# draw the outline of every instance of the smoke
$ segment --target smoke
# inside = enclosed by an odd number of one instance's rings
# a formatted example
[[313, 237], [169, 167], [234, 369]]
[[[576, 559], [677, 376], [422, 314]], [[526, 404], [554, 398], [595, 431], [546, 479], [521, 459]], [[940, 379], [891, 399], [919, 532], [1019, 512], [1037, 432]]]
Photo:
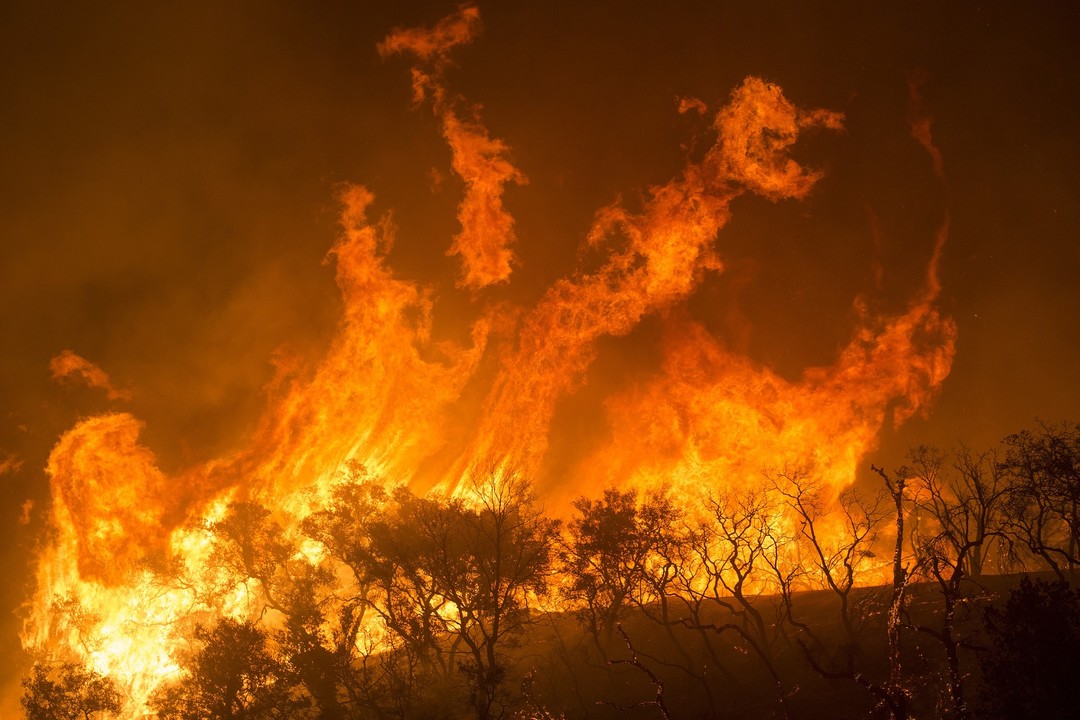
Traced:
[[926, 72], [919, 71], [912, 73], [908, 80], [909, 110], [908, 119], [912, 136], [930, 156], [935, 176], [944, 183], [946, 178], [942, 153], [933, 141], [932, 130], [933, 119], [927, 112], [922, 94], [922, 88], [926, 80]]
[[[911, 135], [930, 156], [935, 176], [948, 194], [948, 182], [945, 174], [942, 153], [933, 141], [932, 130], [933, 119], [927, 112], [922, 95], [922, 87], [926, 78], [924, 72], [914, 72], [908, 82], [909, 104], [909, 123]], [[936, 296], [940, 291], [939, 268], [941, 258], [950, 229], [950, 216], [947, 211], [938, 231], [927, 273], [927, 292]]]
[[457, 46], [470, 42], [479, 32], [481, 27], [479, 10], [473, 5], [465, 4], [459, 7], [458, 12], [442, 19], [431, 28], [395, 29], [376, 47], [382, 56], [406, 52], [415, 55], [421, 60], [432, 63], [440, 71], [449, 62], [449, 52]]
[[0, 476], [7, 474], [15, 474], [23, 467], [23, 461], [13, 454], [0, 451]]
[[50, 360], [49, 368], [53, 379], [59, 382], [72, 382], [79, 381], [90, 387], [104, 390], [109, 400], [131, 400], [131, 391], [114, 387], [107, 373], [94, 364], [70, 350], [65, 350]]

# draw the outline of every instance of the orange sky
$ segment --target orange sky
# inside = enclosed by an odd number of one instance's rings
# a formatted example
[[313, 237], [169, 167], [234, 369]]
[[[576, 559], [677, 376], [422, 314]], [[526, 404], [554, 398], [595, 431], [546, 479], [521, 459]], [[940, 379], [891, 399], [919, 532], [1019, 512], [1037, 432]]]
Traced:
[[[0, 607], [13, 608], [23, 597], [24, 561], [40, 533], [49, 496], [44, 463], [57, 438], [81, 417], [121, 408], [146, 421], [143, 439], [167, 473], [204, 461], [238, 446], [258, 423], [275, 350], [286, 344], [300, 358], [317, 359], [330, 341], [342, 306], [332, 267], [322, 261], [337, 237], [340, 184], [361, 183], [374, 193], [374, 217], [392, 210], [398, 230], [386, 263], [433, 294], [432, 334], [465, 345], [477, 306], [509, 303], [532, 307], [553, 281], [592, 261], [580, 247], [597, 210], [617, 198], [641, 206], [644, 188], [666, 182], [707, 145], [708, 118], [678, 111], [681, 98], [698, 98], [716, 109], [748, 74], [777, 83], [795, 105], [844, 113], [844, 132], [817, 133], [800, 142], [795, 157], [825, 174], [803, 202], [740, 196], [715, 245], [724, 272], [709, 274], [677, 310], [736, 351], [793, 381], [808, 367], [830, 365], [853, 331], [858, 295], [880, 312], [899, 312], [920, 287], [944, 213], [952, 220], [941, 264], [941, 307], [958, 323], [957, 357], [929, 416], [883, 432], [878, 461], [891, 466], [913, 442], [987, 444], [1040, 418], [1080, 420], [1080, 325], [1077, 109], [1080, 79], [1079, 12], [1048, 3], [967, 6], [837, 3], [827, 12], [761, 3], [704, 9], [701, 3], [549, 2], [480, 5], [484, 29], [441, 70], [446, 86], [478, 106], [490, 138], [505, 141], [513, 168], [500, 192], [512, 224], [512, 281], [463, 282], [463, 253], [446, 255], [458, 234], [463, 186], [438, 108], [413, 106], [409, 56], [380, 56], [376, 46], [393, 27], [428, 26], [455, 9], [454, 3], [413, 3], [407, 8], [373, 9], [371, 3], [230, 4], [228, 9], [173, 10], [147, 6], [47, 9], [16, 1], [0, 9], [0, 158], [0, 505], [5, 565], [19, 581], [6, 584]], [[601, 340], [586, 388], [556, 406], [549, 440], [555, 471], [579, 461], [572, 446], [596, 430], [605, 396], [658, 368], [664, 325], [648, 314], [627, 336]], [[909, 81], [922, 76], [922, 102], [948, 183], [937, 182], [931, 157], [912, 135]], [[57, 383], [49, 363], [67, 349], [92, 362], [105, 378], [82, 366]], [[17, 647], [15, 620], [0, 620], [1, 647]], [[12, 651], [0, 674], [11, 676], [21, 659]]]

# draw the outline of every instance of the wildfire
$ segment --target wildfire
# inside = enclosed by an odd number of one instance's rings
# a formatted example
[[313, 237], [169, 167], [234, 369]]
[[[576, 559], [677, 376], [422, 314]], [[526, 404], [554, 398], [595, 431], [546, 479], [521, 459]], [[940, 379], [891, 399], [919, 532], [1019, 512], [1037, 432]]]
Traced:
[[[476, 293], [468, 345], [433, 340], [433, 290], [397, 276], [385, 259], [396, 234], [392, 220], [368, 217], [374, 194], [360, 185], [341, 193], [341, 240], [330, 250], [344, 307], [337, 334], [319, 365], [309, 369], [282, 355], [261, 424], [246, 445], [229, 455], [171, 476], [161, 472], [153, 451], [139, 442], [140, 420], [120, 411], [82, 420], [60, 438], [49, 459], [52, 534], [38, 561], [37, 588], [23, 635], [25, 647], [52, 657], [76, 660], [119, 681], [129, 693], [128, 715], [139, 718], [150, 693], [177, 670], [184, 630], [203, 617], [256, 617], [265, 609], [249, 588], [212, 560], [214, 538], [231, 500], [253, 500], [271, 508], [274, 522], [304, 549], [294, 561], [318, 565], [322, 547], [302, 533], [301, 521], [331, 503], [332, 484], [345, 468], [362, 466], [379, 478], [452, 493], [478, 468], [501, 468], [541, 480], [553, 512], [585, 489], [669, 487], [689, 503], [705, 488], [750, 489], [762, 484], [761, 470], [797, 462], [835, 492], [847, 487], [889, 417], [897, 425], [925, 406], [948, 374], [954, 354], [955, 325], [935, 306], [939, 289], [935, 266], [948, 228], [943, 227], [925, 282], [903, 312], [886, 318], [874, 315], [856, 300], [859, 323], [831, 366], [808, 368], [794, 381], [733, 351], [680, 310], [708, 274], [723, 272], [720, 245], [734, 198], [749, 192], [777, 202], [806, 199], [823, 174], [801, 166], [787, 153], [802, 133], [842, 129], [840, 113], [796, 108], [775, 84], [750, 76], [713, 116], [714, 143], [667, 184], [650, 188], [639, 211], [616, 204], [598, 210], [583, 246], [603, 260], [555, 281], [531, 308], [484, 303], [483, 288], [512, 281], [514, 221], [501, 199], [506, 185], [526, 183], [505, 141], [492, 136], [480, 120], [480, 108], [448, 90], [444, 75], [452, 49], [471, 40], [481, 30], [478, 10], [468, 5], [432, 28], [394, 31], [377, 49], [385, 57], [410, 56], [415, 101], [432, 109], [451, 152], [451, 166], [465, 188], [457, 216], [461, 226], [445, 252], [461, 258], [460, 286]], [[652, 376], [611, 393], [604, 405], [609, 433], [584, 451], [566, 478], [543, 478], [552, 424], [558, 404], [586, 383], [600, 340], [627, 335], [647, 317], [660, 318], [663, 327], [662, 364]], [[126, 397], [98, 367], [67, 351], [51, 365], [56, 379], [79, 377], [118, 400]], [[927, 123], [919, 118], [912, 125], [940, 168]], [[484, 400], [465, 402], [466, 394], [479, 392]]]

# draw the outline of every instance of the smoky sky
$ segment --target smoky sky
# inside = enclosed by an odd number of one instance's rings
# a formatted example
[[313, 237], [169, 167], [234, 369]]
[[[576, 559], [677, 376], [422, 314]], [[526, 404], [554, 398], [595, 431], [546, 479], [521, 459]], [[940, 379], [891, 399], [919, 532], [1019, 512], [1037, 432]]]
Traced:
[[[338, 1], [317, 3], [97, 4], [4, 3], [0, 11], [0, 451], [5, 566], [10, 574], [1, 605], [13, 610], [25, 596], [26, 561], [43, 530], [49, 488], [43, 467], [56, 438], [79, 419], [118, 405], [99, 389], [53, 382], [49, 360], [69, 349], [103, 369], [131, 398], [118, 404], [146, 421], [144, 441], [171, 471], [228, 451], [253, 429], [278, 347], [316, 359], [334, 331], [340, 302], [326, 254], [337, 236], [337, 190], [346, 182], [362, 183], [375, 194], [375, 214], [391, 212], [398, 229], [388, 262], [397, 274], [429, 287], [436, 301], [434, 334], [460, 342], [477, 307], [486, 302], [532, 302], [555, 279], [590, 261], [577, 250], [596, 210], [620, 196], [632, 207], [648, 186], [668, 181], [707, 140], [707, 121], [677, 110], [679, 98], [693, 97], [715, 106], [749, 73], [778, 84], [795, 104], [844, 112], [846, 131], [811, 136], [797, 147], [799, 160], [826, 173], [810, 198], [799, 203], [740, 197], [716, 245], [724, 266], [681, 309], [741, 352], [789, 377], [832, 360], [851, 334], [856, 296], [883, 310], [899, 308], [919, 286], [945, 214], [951, 229], [941, 264], [942, 306], [959, 324], [954, 367], [929, 415], [883, 433], [879, 463], [899, 463], [905, 448], [918, 442], [988, 444], [1037, 420], [1080, 419], [1080, 327], [1077, 109], [1080, 102], [1080, 11], [1061, 3], [725, 3], [561, 2], [479, 3], [484, 29], [445, 69], [446, 83], [481, 108], [484, 124], [507, 144], [528, 185], [506, 187], [504, 201], [517, 233], [513, 282], [477, 291], [457, 287], [458, 260], [448, 255], [461, 191], [433, 114], [413, 105], [406, 60], [380, 57], [375, 46], [392, 28], [429, 25], [455, 8], [452, 2], [393, 4]], [[597, 393], [572, 395], [557, 411], [550, 445], [555, 454], [589, 431], [603, 388], [654, 366], [657, 328], [647, 320], [627, 339], [601, 343], [592, 381]], [[909, 127], [912, 78], [921, 78], [922, 105], [943, 158], [946, 181], [941, 183]], [[16, 648], [18, 619], [10, 613], [1, 625], [4, 647]], [[11, 651], [0, 673], [13, 676], [25, 661]]]

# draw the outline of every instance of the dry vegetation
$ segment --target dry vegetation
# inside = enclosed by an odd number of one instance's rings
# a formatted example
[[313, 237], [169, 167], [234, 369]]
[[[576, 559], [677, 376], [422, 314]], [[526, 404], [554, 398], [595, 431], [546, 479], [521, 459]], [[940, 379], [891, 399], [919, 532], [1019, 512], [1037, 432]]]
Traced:
[[[831, 497], [797, 468], [772, 473], [757, 492], [675, 499], [664, 490], [643, 495], [611, 489], [596, 498], [580, 498], [565, 524], [547, 517], [521, 477], [489, 470], [456, 498], [418, 497], [354, 467], [336, 487], [332, 503], [303, 520], [301, 538], [285, 532], [269, 508], [235, 502], [215, 525], [214, 571], [221, 602], [242, 587], [261, 609], [254, 620], [196, 616], [184, 631], [190, 639], [180, 672], [149, 699], [149, 710], [162, 718], [492, 718], [527, 717], [924, 718], [1066, 717], [1062, 692], [1074, 687], [1078, 594], [1068, 588], [1077, 562], [1080, 426], [1063, 424], [1009, 437], [994, 451], [913, 449], [909, 465], [890, 472], [876, 468], [879, 490]], [[43, 659], [25, 682], [24, 705], [31, 719], [106, 717], [121, 711], [123, 689], [96, 673]], [[1018, 581], [1020, 572], [1039, 574], [1057, 583]]]

